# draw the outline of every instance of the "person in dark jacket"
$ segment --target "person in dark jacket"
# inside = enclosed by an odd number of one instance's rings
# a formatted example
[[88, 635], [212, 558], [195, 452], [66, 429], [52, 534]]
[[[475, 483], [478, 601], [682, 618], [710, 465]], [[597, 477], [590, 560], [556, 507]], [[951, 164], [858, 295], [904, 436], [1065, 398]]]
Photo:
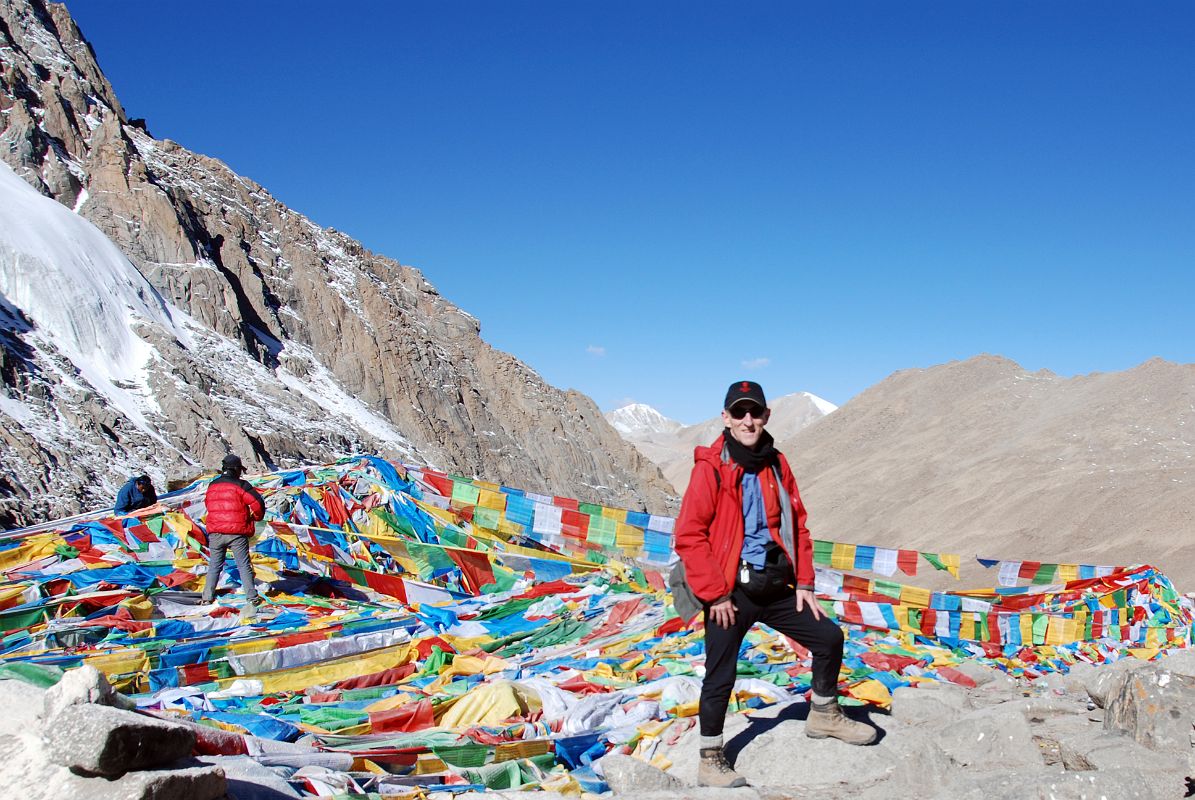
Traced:
[[227, 549], [232, 550], [247, 601], [246, 610], [250, 614], [259, 602], [249, 550], [249, 541], [255, 531], [254, 523], [264, 518], [264, 500], [251, 484], [241, 478], [244, 468], [241, 458], [230, 453], [222, 461], [221, 474], [210, 483], [206, 492], [205, 501], [207, 513], [206, 522], [209, 550], [208, 568], [202, 598], [205, 604], [213, 602], [225, 561]]
[[723, 748], [724, 719], [735, 680], [739, 650], [744, 636], [759, 621], [799, 642], [813, 653], [811, 706], [804, 732], [810, 738], [832, 737], [857, 746], [875, 741], [876, 729], [844, 716], [838, 704], [838, 678], [843, 659], [844, 634], [835, 621], [829, 618], [816, 600], [812, 544], [806, 524], [806, 511], [789, 464], [764, 429], [771, 415], [761, 386], [751, 381], [738, 381], [728, 388], [722, 414], [725, 430], [709, 447], [696, 448], [694, 468], [676, 522], [674, 547], [684, 566], [687, 584], [704, 609], [706, 663], [699, 707], [700, 738], [698, 784], [727, 788], [745, 785], [747, 781], [730, 766]]
[[128, 479], [119, 491], [115, 501], [114, 511], [118, 515], [127, 515], [137, 510], [151, 506], [157, 503], [157, 496], [150, 477], [145, 474]]

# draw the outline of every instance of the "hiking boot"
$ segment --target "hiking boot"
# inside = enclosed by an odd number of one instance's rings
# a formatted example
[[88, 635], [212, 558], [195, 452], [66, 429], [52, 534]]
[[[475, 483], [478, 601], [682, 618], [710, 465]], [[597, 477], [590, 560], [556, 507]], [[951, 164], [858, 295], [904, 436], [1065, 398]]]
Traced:
[[746, 779], [734, 771], [727, 759], [723, 747], [700, 748], [700, 759], [698, 769], [698, 784], [704, 786], [727, 788], [741, 787], [748, 785]]
[[850, 719], [844, 715], [837, 701], [825, 704], [812, 704], [806, 723], [805, 733], [808, 738], [821, 739], [831, 737], [853, 745], [867, 745], [873, 743], [877, 736], [877, 730], [870, 725]]

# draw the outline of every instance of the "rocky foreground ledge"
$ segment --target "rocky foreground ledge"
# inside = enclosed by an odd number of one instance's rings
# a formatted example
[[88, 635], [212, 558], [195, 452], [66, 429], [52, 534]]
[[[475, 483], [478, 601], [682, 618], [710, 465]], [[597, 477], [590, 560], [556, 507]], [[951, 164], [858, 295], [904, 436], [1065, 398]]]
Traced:
[[[616, 796], [664, 800], [679, 798], [815, 798], [831, 800], [907, 797], [987, 800], [1157, 798], [1184, 798], [1195, 784], [1195, 651], [1176, 651], [1149, 663], [1131, 657], [1107, 666], [1076, 665], [1070, 672], [1026, 683], [972, 662], [964, 667], [977, 686], [974, 690], [937, 682], [896, 689], [889, 714], [860, 708], [848, 710], [882, 731], [876, 745], [856, 748], [835, 741], [804, 738], [806, 703], [794, 702], [727, 718], [727, 751], [752, 786], [731, 790], [695, 787], [697, 737], [692, 730], [670, 742], [661, 755], [673, 764], [666, 772], [615, 750], [594, 764]], [[291, 783], [307, 771], [352, 770], [352, 764], [330, 764], [338, 755], [298, 744], [264, 755], [203, 755], [205, 738], [216, 732], [177, 717], [165, 718], [135, 711], [129, 699], [111, 689], [99, 671], [87, 666], [68, 672], [48, 690], [20, 680], [0, 680], [0, 784], [8, 797], [113, 800], [276, 800], [302, 796]], [[454, 793], [447, 786], [434, 797], [526, 797], [526, 792]], [[414, 794], [370, 794], [377, 798], [424, 796], [413, 788]]]

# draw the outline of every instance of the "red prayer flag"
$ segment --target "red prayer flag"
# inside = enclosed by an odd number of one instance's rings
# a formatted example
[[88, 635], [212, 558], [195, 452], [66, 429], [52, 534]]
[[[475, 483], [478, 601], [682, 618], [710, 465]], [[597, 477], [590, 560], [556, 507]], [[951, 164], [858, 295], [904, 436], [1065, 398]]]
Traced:
[[413, 732], [433, 727], [435, 722], [430, 698], [424, 698], [415, 703], [411, 703], [395, 709], [376, 712], [369, 712], [369, 719], [372, 732]]
[[447, 475], [425, 471], [423, 476], [425, 482], [431, 486], [442, 496], [447, 498], [451, 498], [453, 491], [453, 481], [446, 476]]
[[575, 510], [564, 509], [561, 514], [561, 521], [562, 533], [578, 537], [582, 537], [587, 534], [590, 518], [588, 515]]
[[371, 571], [363, 570], [366, 585], [371, 589], [395, 598], [405, 604], [408, 603], [404, 580], [400, 577]]
[[1018, 572], [1018, 577], [1024, 579], [1032, 579], [1037, 573], [1041, 566], [1041, 562], [1033, 561], [1023, 561]]
[[479, 595], [483, 586], [494, 583], [495, 579], [490, 559], [487, 553], [476, 551], [449, 549], [445, 551], [460, 568], [467, 581], [471, 594]]
[[918, 552], [910, 550], [897, 550], [897, 565], [904, 574], [911, 576], [915, 576], [917, 572]]

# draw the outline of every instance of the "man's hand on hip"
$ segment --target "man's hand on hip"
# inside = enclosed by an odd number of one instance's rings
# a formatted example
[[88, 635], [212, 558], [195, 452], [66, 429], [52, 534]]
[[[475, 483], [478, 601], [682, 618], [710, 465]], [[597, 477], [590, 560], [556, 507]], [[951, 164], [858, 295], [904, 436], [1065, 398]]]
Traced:
[[729, 628], [735, 624], [736, 614], [737, 608], [729, 598], [711, 605], [709, 615], [713, 622], [719, 626], [725, 628]]
[[804, 607], [808, 606], [815, 619], [820, 619], [827, 616], [824, 610], [816, 600], [814, 592], [810, 590], [796, 590], [796, 609], [798, 613], [802, 611]]

